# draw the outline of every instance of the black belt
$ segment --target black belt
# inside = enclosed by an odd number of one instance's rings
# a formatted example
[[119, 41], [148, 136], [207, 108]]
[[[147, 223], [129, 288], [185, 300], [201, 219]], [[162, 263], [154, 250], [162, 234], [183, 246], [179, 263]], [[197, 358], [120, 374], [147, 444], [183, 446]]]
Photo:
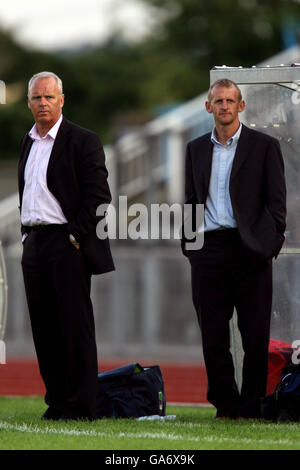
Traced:
[[28, 234], [31, 231], [38, 231], [56, 228], [63, 227], [67, 224], [40, 224], [36, 225], [30, 226], [25, 226], [25, 230]]
[[37, 231], [44, 230], [47, 226], [48, 225], [44, 225], [41, 224], [39, 225], [30, 226], [29, 228], [30, 230]]
[[204, 232], [204, 237], [211, 237], [209, 236], [216, 237], [226, 237], [237, 236], [239, 233], [237, 228], [225, 228], [223, 229], [218, 229]]

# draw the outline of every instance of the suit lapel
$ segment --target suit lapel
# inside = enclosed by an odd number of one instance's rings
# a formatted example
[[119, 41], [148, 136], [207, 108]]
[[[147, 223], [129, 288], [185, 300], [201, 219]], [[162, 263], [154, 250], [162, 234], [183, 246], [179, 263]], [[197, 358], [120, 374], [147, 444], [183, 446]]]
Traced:
[[64, 148], [66, 141], [66, 137], [69, 132], [69, 127], [68, 122], [64, 117], [58, 130], [53, 146], [50, 156], [48, 165], [47, 174], [47, 180], [49, 175], [56, 167], [56, 163], [60, 156]]
[[23, 191], [24, 187], [24, 177], [25, 167], [30, 151], [33, 141], [29, 136], [28, 133], [24, 138], [24, 139], [21, 146], [20, 154], [20, 158], [18, 171], [19, 179], [19, 189], [20, 197], [22, 198]]
[[29, 136], [28, 133], [24, 138], [24, 140], [22, 144], [20, 155], [20, 159], [19, 168], [22, 173], [22, 171], [24, 172], [25, 167], [29, 154], [33, 141]]
[[231, 174], [231, 180], [235, 177], [243, 164], [247, 158], [249, 153], [251, 149], [250, 141], [250, 137], [248, 128], [246, 126], [242, 125], [242, 129], [241, 133], [236, 150], [236, 151], [233, 162]]
[[210, 180], [212, 163], [213, 145], [210, 138], [211, 134], [207, 134], [206, 138], [199, 148], [199, 150], [196, 150], [194, 160], [195, 178], [197, 191], [199, 191], [198, 196], [198, 200], [200, 203], [204, 203], [206, 199], [208, 193]]

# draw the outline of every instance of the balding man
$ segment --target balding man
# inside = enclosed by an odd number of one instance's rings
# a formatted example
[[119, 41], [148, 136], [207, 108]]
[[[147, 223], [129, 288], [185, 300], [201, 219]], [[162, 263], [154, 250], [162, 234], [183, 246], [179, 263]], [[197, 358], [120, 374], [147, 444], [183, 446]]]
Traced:
[[29, 133], [22, 139], [19, 167], [19, 188], [23, 246], [22, 267], [34, 342], [41, 374], [46, 390], [45, 400], [49, 407], [42, 418], [55, 420], [84, 419], [92, 420], [96, 418], [97, 372], [97, 354], [93, 310], [90, 295], [91, 275], [112, 271], [114, 267], [108, 239], [100, 240], [96, 235], [97, 216], [96, 211], [100, 204], [109, 204], [111, 200], [104, 153], [99, 137], [94, 133], [67, 120], [62, 114], [64, 99], [62, 83], [58, 76], [50, 72], [41, 72], [30, 79], [28, 86], [28, 106], [33, 115], [35, 123]]
[[[213, 115], [215, 125], [213, 131], [190, 142], [187, 147], [186, 158], [186, 204], [204, 204], [204, 246], [198, 250], [188, 250], [184, 238], [182, 246], [191, 263], [193, 300], [202, 334], [202, 343], [208, 379], [208, 400], [217, 408], [217, 418], [260, 418], [260, 400], [266, 392], [268, 361], [268, 351], [272, 297], [272, 259], [278, 255], [283, 243], [286, 220], [286, 191], [283, 160], [278, 140], [249, 128], [239, 122], [239, 114], [246, 108], [239, 87], [230, 80], [222, 79], [211, 85], [206, 103], [206, 110]], [[242, 389], [238, 391], [230, 348], [229, 322], [232, 316], [236, 308], [244, 353]]]

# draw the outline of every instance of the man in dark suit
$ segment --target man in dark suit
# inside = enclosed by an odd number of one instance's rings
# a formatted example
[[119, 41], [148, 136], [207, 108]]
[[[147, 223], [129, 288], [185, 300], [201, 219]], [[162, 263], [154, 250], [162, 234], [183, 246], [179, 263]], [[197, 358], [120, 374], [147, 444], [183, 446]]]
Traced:
[[90, 295], [91, 275], [113, 271], [114, 267], [108, 239], [98, 239], [96, 233], [97, 218], [96, 211], [100, 204], [109, 204], [111, 200], [104, 153], [99, 137], [94, 133], [78, 126], [63, 117], [62, 112], [64, 98], [61, 79], [51, 72], [42, 72], [33, 76], [28, 85], [28, 104], [36, 123], [22, 141], [19, 168], [19, 186], [23, 249], [22, 264], [25, 288], [35, 346], [40, 370], [46, 389], [45, 401], [49, 406], [44, 415], [43, 419], [95, 419], [97, 387], [97, 352], [93, 311]]
[[[211, 85], [205, 110], [213, 114], [215, 126], [212, 132], [192, 141], [187, 145], [186, 160], [186, 204], [204, 204], [204, 243], [202, 249], [187, 249], [187, 237], [182, 239], [183, 252], [190, 260], [192, 272], [192, 296], [202, 334], [202, 344], [208, 379], [208, 399], [217, 409], [217, 418], [260, 418], [260, 398], [265, 395], [267, 378], [268, 352], [272, 298], [272, 259], [278, 255], [284, 240], [286, 213], [286, 192], [283, 160], [278, 140], [248, 128], [240, 123], [238, 114], [246, 108], [240, 90], [234, 82], [223, 78]], [[242, 388], [239, 392], [234, 376], [234, 366], [230, 350], [230, 339], [229, 322], [233, 314], [236, 308], [244, 355]]]

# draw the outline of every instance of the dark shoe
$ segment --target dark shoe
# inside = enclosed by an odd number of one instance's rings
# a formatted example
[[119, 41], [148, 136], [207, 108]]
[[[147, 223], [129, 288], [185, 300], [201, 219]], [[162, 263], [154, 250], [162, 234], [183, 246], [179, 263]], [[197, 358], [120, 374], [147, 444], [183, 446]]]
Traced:
[[261, 400], [254, 400], [251, 402], [242, 404], [239, 411], [239, 416], [240, 418], [249, 419], [259, 419], [263, 417], [262, 414]]
[[236, 419], [237, 416], [235, 412], [228, 412], [224, 413], [224, 412], [217, 411], [216, 416], [216, 418], [217, 420]]
[[60, 416], [59, 421], [93, 421], [98, 418], [90, 415], [78, 415], [66, 413], [64, 413]]
[[277, 401], [275, 397], [275, 393], [274, 393], [262, 398], [261, 398], [260, 402], [261, 408], [261, 417], [267, 420], [276, 421], [277, 417]]
[[261, 417], [256, 416], [252, 417], [248, 417], [240, 416], [236, 419], [238, 420], [253, 421], [253, 420], [258, 421], [266, 421], [266, 419]]
[[278, 410], [278, 414], [277, 419], [278, 422], [297, 422], [298, 420], [294, 410], [289, 410], [288, 407], [287, 408], [283, 408]]
[[95, 420], [97, 418], [86, 417], [82, 416], [76, 417], [71, 417], [61, 416], [63, 417], [59, 418], [59, 422], [77, 421], [87, 421], [91, 422]]
[[58, 420], [61, 418], [62, 414], [61, 410], [58, 409], [54, 407], [49, 407], [43, 415], [42, 418], [44, 420]]

